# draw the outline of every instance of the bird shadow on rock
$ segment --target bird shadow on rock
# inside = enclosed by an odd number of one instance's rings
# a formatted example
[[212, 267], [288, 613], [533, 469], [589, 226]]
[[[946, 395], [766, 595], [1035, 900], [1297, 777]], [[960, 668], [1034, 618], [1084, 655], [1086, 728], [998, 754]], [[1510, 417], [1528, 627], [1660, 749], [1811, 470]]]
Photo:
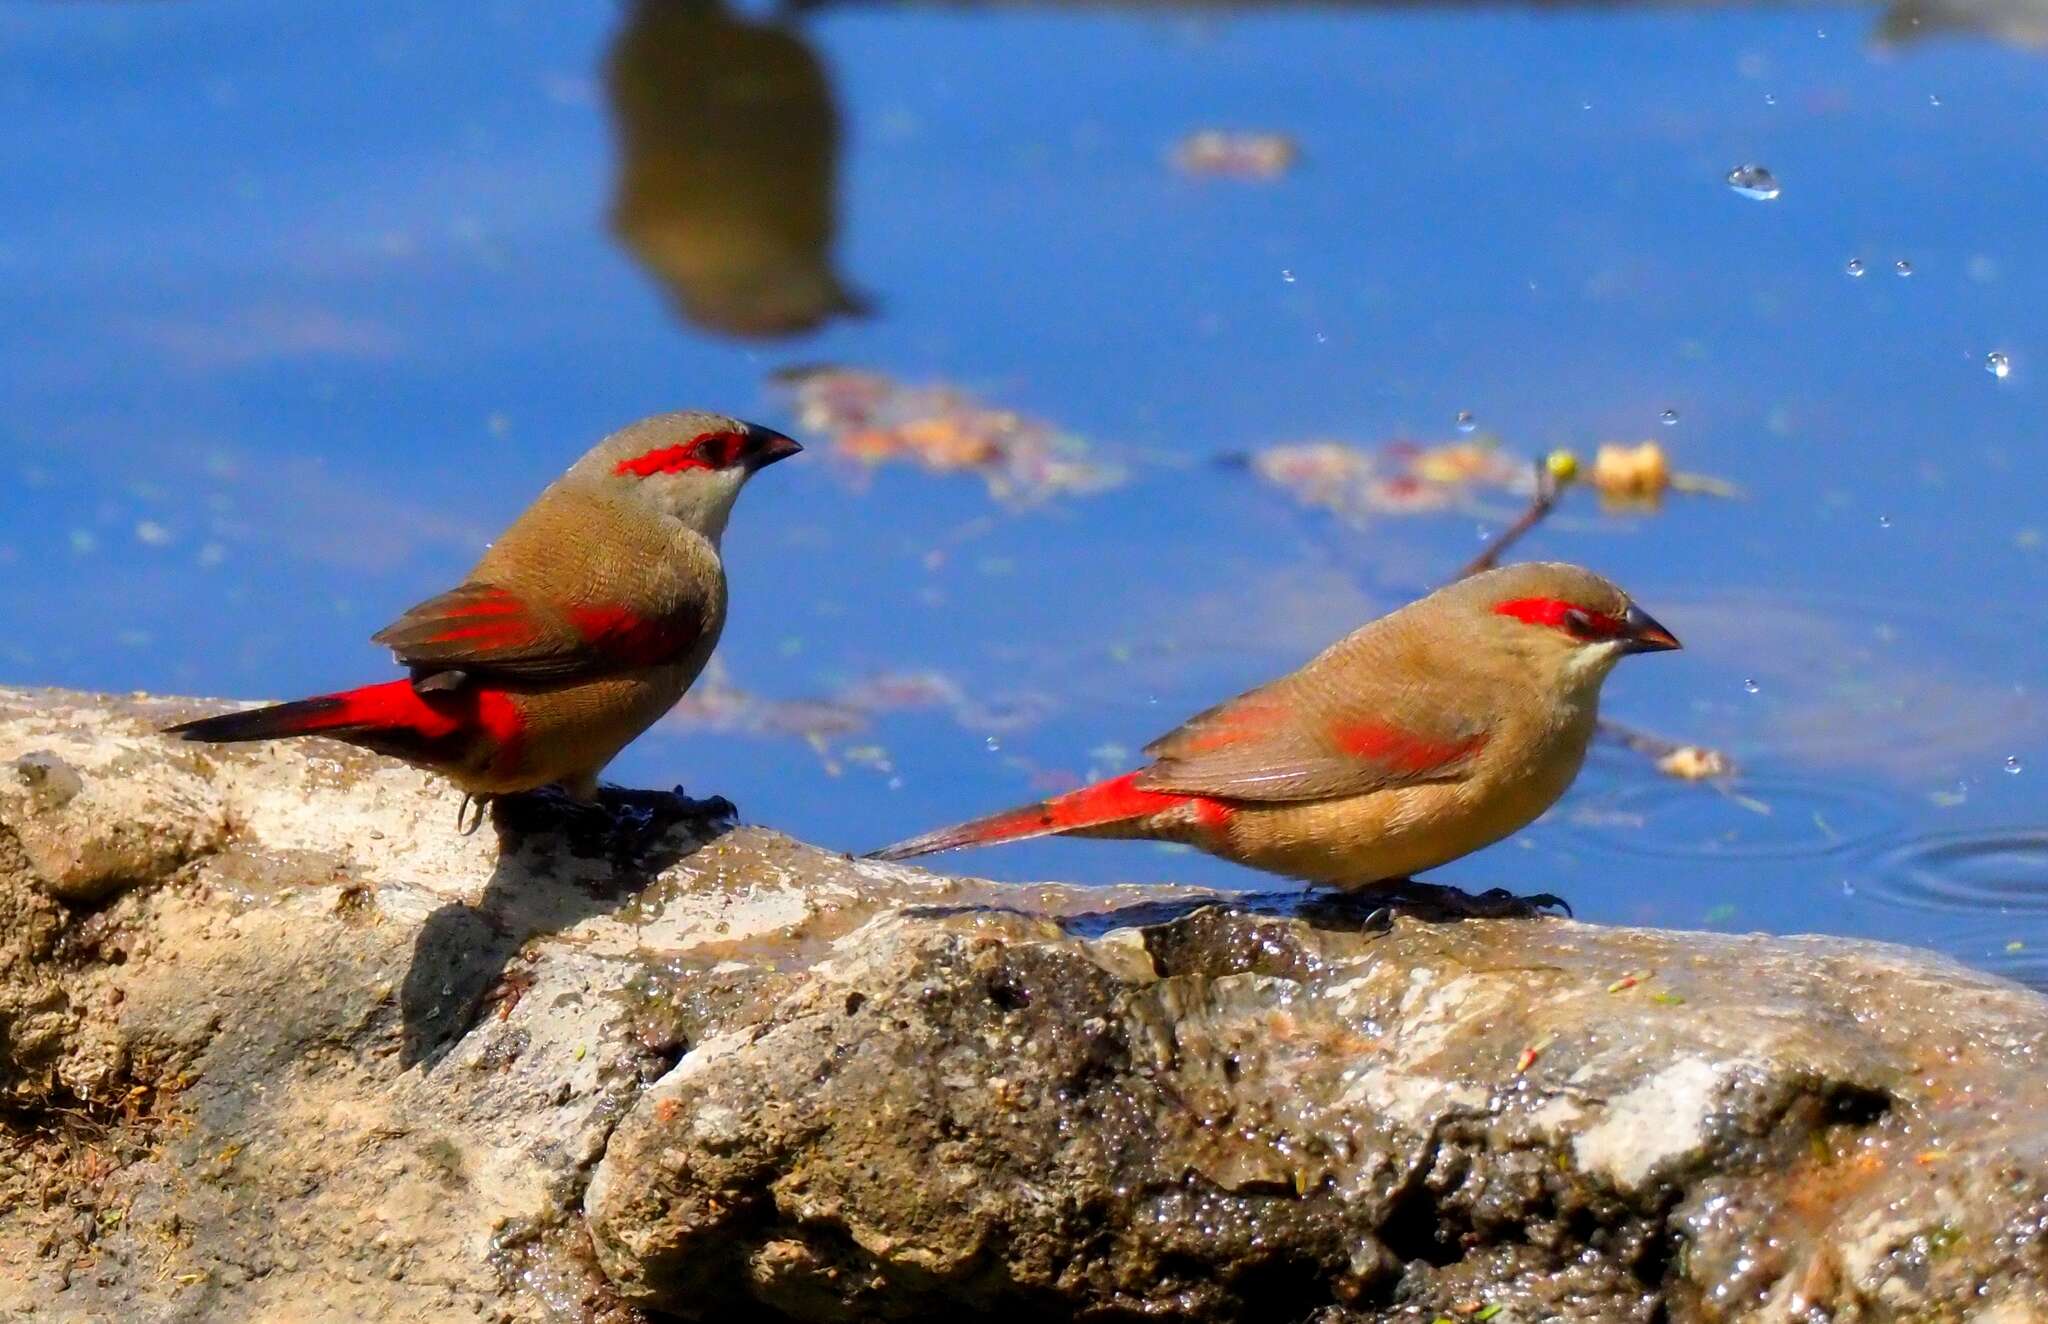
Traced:
[[[1120, 929], [1148, 930], [1178, 923], [1206, 911], [1219, 918], [1298, 919], [1315, 928], [1350, 932], [1387, 930], [1395, 913], [1430, 923], [1449, 923], [1472, 918], [1534, 917], [1545, 905], [1564, 906], [1561, 900], [1547, 893], [1521, 897], [1496, 889], [1477, 895], [1438, 885], [1410, 883], [1403, 887], [1355, 892], [1322, 888], [1298, 891], [1269, 890], [1192, 894], [1052, 917], [1067, 934], [1090, 940]], [[911, 907], [904, 913], [929, 919], [971, 913], [1008, 913], [1045, 918], [1023, 908], [983, 903]]]
[[402, 1030], [401, 1063], [433, 1070], [493, 1005], [508, 1010], [532, 980], [512, 965], [532, 938], [565, 930], [592, 916], [612, 912], [647, 888], [661, 873], [733, 828], [729, 805], [717, 801], [701, 804], [662, 793], [608, 792], [597, 807], [566, 807], [557, 796], [527, 795], [501, 798], [491, 805], [490, 819], [499, 841], [498, 863], [477, 902], [452, 901], [429, 914], [418, 935], [400, 995]]

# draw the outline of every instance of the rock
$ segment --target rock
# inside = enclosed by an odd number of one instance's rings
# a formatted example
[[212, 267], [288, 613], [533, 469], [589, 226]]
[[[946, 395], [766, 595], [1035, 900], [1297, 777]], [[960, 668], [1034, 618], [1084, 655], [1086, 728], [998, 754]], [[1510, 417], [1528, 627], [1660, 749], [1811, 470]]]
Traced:
[[1388, 933], [1359, 931], [1363, 908], [1276, 894], [1219, 899], [1178, 889], [1010, 887], [845, 859], [753, 827], [568, 834], [529, 808], [462, 838], [452, 793], [397, 765], [322, 742], [200, 750], [152, 734], [192, 704], [0, 689], [0, 948], [0, 1317], [41, 1320], [373, 1320], [912, 1319], [970, 1310], [1016, 1319], [1610, 1321], [2048, 1319], [2048, 1125], [2038, 1120], [2048, 1001], [1941, 959], [1878, 944], [1610, 929], [1557, 921], [1398, 922]]

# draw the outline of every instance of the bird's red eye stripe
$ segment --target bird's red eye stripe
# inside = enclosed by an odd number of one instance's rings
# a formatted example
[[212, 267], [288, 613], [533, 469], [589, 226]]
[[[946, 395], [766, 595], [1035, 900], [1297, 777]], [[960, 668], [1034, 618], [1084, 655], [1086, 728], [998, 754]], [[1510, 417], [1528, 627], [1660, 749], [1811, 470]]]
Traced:
[[1510, 616], [1528, 623], [1547, 626], [1583, 639], [1608, 639], [1620, 637], [1627, 628], [1619, 618], [1563, 600], [1537, 597], [1512, 600], [1498, 604], [1493, 610], [1499, 614]]
[[693, 469], [717, 470], [729, 467], [739, 458], [746, 444], [745, 434], [735, 431], [718, 431], [698, 435], [687, 442], [655, 449], [619, 462], [614, 469], [615, 474], [648, 477], [658, 474], [671, 474]]

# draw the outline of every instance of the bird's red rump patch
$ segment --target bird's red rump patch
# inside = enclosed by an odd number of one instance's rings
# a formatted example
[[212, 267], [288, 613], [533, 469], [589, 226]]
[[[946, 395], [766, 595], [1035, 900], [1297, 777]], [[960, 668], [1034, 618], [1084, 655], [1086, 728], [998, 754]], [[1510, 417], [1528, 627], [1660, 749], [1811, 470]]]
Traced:
[[656, 474], [673, 474], [692, 469], [718, 470], [728, 467], [738, 459], [746, 444], [745, 434], [735, 431], [723, 430], [701, 434], [686, 442], [654, 449], [619, 462], [613, 472], [622, 476], [650, 477]]
[[1457, 740], [1443, 740], [1420, 736], [1388, 724], [1373, 722], [1355, 722], [1338, 725], [1331, 734], [1340, 750], [1359, 758], [1404, 772], [1424, 772], [1447, 765], [1479, 748], [1485, 741], [1484, 733]]
[[355, 726], [408, 731], [427, 741], [438, 741], [465, 731], [478, 731], [492, 739], [502, 749], [518, 746], [526, 722], [511, 696], [501, 691], [474, 687], [422, 695], [409, 681], [401, 680], [368, 686], [336, 696], [340, 706], [321, 721], [322, 728]]
[[1216, 830], [1228, 823], [1234, 812], [1229, 805], [1209, 798], [1146, 790], [1134, 785], [1139, 773], [1134, 771], [1047, 801], [1040, 811], [1041, 825], [1062, 829], [1092, 826], [1141, 817], [1186, 804], [1193, 804], [1198, 821], [1205, 829]]
[[625, 663], [649, 665], [671, 661], [695, 639], [695, 632], [670, 621], [645, 618], [621, 606], [585, 606], [570, 609], [571, 620], [586, 642]]
[[1554, 628], [1584, 639], [1609, 639], [1619, 637], [1627, 627], [1616, 617], [1560, 599], [1533, 597], [1502, 602], [1493, 608], [1496, 613], [1513, 617], [1528, 623]]

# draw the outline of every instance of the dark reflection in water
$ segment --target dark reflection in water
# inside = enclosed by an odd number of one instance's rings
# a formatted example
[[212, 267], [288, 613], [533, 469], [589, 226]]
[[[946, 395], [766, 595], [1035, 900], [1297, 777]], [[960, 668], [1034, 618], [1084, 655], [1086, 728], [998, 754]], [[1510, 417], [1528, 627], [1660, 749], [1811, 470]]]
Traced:
[[624, 245], [671, 291], [683, 316], [704, 330], [744, 337], [778, 337], [807, 331], [864, 308], [832, 267], [839, 120], [823, 63], [801, 39], [778, 23], [749, 21], [697, 0], [640, 0], [631, 10], [610, 55], [607, 78], [621, 161], [611, 224]]

